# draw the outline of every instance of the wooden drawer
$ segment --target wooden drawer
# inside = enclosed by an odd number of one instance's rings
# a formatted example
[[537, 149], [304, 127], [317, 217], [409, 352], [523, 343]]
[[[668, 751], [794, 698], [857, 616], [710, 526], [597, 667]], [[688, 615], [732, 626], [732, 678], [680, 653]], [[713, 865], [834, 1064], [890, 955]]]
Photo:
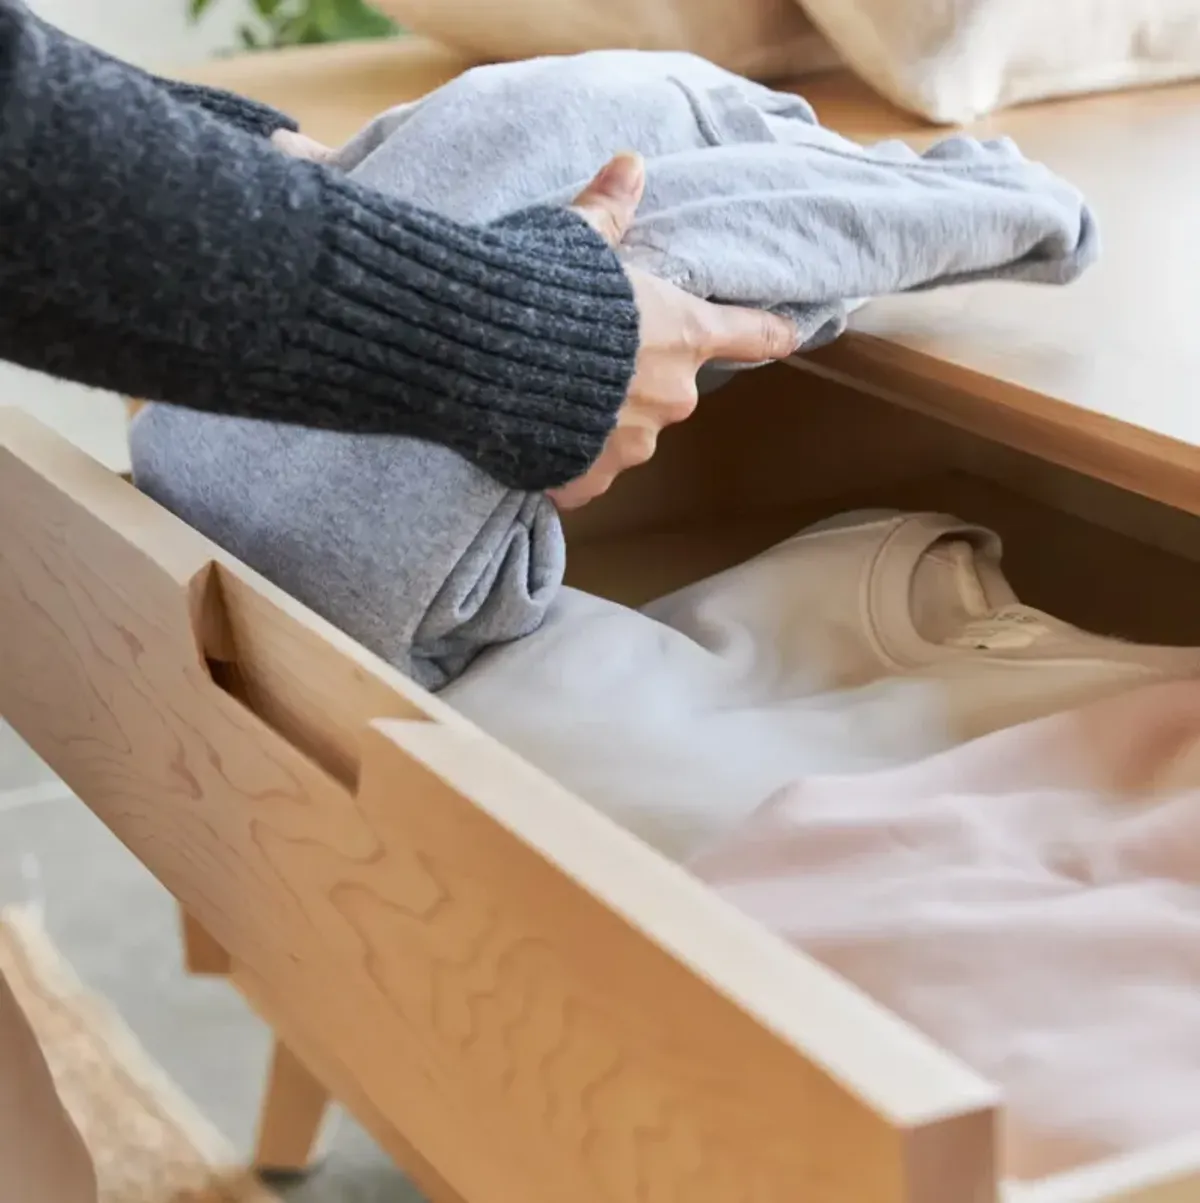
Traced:
[[[0, 711], [152, 871], [229, 957], [232, 977], [318, 1078], [370, 1128], [435, 1199], [612, 1200], [941, 1200], [994, 1196], [997, 1091], [819, 965], [785, 946], [664, 860], [27, 416], [6, 410], [0, 422]], [[576, 582], [633, 601], [740, 559], [814, 517], [862, 503], [948, 508], [1010, 536], [1010, 577], [1025, 598], [1083, 624], [1140, 638], [1200, 643], [1200, 566], [1183, 553], [1199, 546], [1194, 518], [1057, 469], [923, 416], [781, 366], [740, 379], [666, 440], [657, 461], [578, 516], [569, 535]], [[1200, 1133], [1194, 1148], [1165, 1150], [1011, 1192], [1057, 1200], [1200, 1196]], [[1145, 607], [1145, 590], [1178, 603]]]

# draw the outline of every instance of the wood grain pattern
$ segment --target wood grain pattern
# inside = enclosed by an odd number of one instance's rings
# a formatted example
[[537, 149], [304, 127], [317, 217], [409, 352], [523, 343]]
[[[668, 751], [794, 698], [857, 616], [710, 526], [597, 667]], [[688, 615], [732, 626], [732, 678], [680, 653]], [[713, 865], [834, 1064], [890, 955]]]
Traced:
[[[789, 1203], [797, 1197], [887, 1203], [985, 1201], [995, 1194], [993, 1090], [827, 971], [784, 947], [678, 870], [254, 577], [134, 490], [21, 414], [0, 417], [0, 710], [229, 953], [260, 979], [355, 1083], [372, 1114], [382, 1117], [454, 1193], [474, 1203], [632, 1203], [646, 1199], [695, 1203]], [[358, 731], [353, 787], [212, 679], [201, 645], [240, 664], [238, 647], [254, 647], [262, 687], [316, 695], [278, 705], [274, 714], [320, 716], [319, 696], [335, 714], [352, 715], [358, 694], [393, 693], [391, 710], [423, 717], [378, 720]], [[214, 570], [222, 584], [218, 619], [209, 616]], [[327, 644], [325, 659], [306, 669], [315, 644]], [[344, 747], [348, 725], [323, 746]], [[350, 666], [330, 671], [342, 648]]]
[[368, 1098], [354, 1074], [332, 1052], [328, 1043], [303, 1028], [295, 1006], [248, 966], [234, 965], [233, 981], [242, 996], [256, 1012], [296, 1054], [311, 1073], [329, 1088], [331, 1094], [394, 1160], [429, 1203], [464, 1203], [462, 1197], [454, 1192], [390, 1121]]
[[[992, 1127], [983, 1084], [946, 1076], [949, 1064], [901, 1065], [909, 1056], [924, 1056], [915, 1041], [902, 1053], [899, 1035], [873, 1006], [800, 957], [779, 957], [775, 941], [714, 900], [699, 883], [655, 857], [592, 811], [575, 809], [559, 788], [476, 732], [433, 724], [382, 722], [376, 749], [368, 751], [359, 804], [377, 832], [393, 826], [428, 875], [423, 896], [393, 915], [355, 907], [359, 929], [377, 924], [380, 941], [413, 957], [395, 965], [396, 984], [428, 1006], [439, 998], [448, 1003], [437, 1036], [472, 1061], [477, 1091], [502, 1091], [507, 1114], [559, 1132], [561, 1165], [542, 1167], [566, 1188], [579, 1166], [609, 1197], [654, 1197], [659, 1161], [687, 1168], [676, 1189], [681, 1199], [785, 1198], [800, 1190], [837, 1197], [989, 1198]], [[937, 1183], [915, 1156], [919, 1137], [936, 1147]], [[862, 1111], [866, 1097], [895, 1124], [882, 1129]], [[827, 1085], [827, 1072], [846, 1085], [857, 1080], [856, 1099]], [[821, 1066], [794, 1053], [802, 1045], [822, 1048]], [[951, 1090], [956, 1117], [933, 1099]], [[696, 983], [720, 979], [720, 991], [696, 991]], [[735, 1152], [753, 1144], [752, 1159]]]

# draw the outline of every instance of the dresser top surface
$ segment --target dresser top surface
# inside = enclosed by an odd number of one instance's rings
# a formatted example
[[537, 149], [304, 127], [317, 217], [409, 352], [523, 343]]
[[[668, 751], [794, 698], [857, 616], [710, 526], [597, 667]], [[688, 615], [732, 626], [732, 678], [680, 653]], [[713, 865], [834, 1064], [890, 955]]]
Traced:
[[[1103, 473], [1131, 476], [1122, 483], [1153, 492], [1145, 473], [1153, 463], [1197, 474], [1194, 490], [1200, 494], [1200, 84], [1121, 93], [1008, 110], [966, 129], [972, 136], [1012, 136], [1027, 157], [1042, 161], [1082, 190], [1098, 217], [1102, 246], [1101, 258], [1079, 281], [1065, 288], [988, 283], [878, 300], [855, 315], [849, 336], [817, 357], [819, 365], [847, 377], [862, 374], [882, 385], [890, 372], [904, 377], [904, 388], [926, 379], [931, 386], [1011, 409], [1029, 428], [1040, 427], [1045, 437], [1085, 439], [1103, 456], [1138, 455], [1142, 467]], [[826, 124], [862, 143], [897, 136], [922, 146], [943, 135], [877, 100], [858, 82], [840, 73], [798, 85]]]

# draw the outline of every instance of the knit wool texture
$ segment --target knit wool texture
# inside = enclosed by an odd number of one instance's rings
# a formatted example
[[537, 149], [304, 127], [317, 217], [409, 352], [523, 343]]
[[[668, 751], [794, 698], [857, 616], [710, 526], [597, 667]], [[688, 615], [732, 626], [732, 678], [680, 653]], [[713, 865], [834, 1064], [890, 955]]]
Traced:
[[628, 390], [638, 348], [638, 317], [630, 283], [615, 254], [581, 218], [565, 209], [537, 208], [483, 228], [457, 224], [352, 183], [331, 169], [281, 155], [262, 135], [290, 123], [267, 109], [189, 85], [168, 85], [68, 37], [11, 0], [0, 2], [0, 358], [86, 384], [199, 409], [329, 429], [413, 435], [449, 446], [511, 488], [540, 489], [562, 484], [585, 471], [598, 456]]

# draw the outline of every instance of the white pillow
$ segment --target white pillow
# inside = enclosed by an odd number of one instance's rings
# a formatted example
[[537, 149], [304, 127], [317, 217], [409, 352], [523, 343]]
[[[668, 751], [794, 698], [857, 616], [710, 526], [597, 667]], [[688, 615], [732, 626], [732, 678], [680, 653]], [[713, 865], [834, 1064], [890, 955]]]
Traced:
[[842, 57], [867, 83], [895, 104], [933, 121], [952, 124], [969, 121], [1001, 107], [1076, 93], [1122, 89], [1200, 76], [1200, 0], [799, 0]]
[[794, 0], [506, 0], [377, 0], [378, 5], [406, 29], [434, 38], [487, 62], [615, 48], [691, 51], [729, 70], [760, 80], [782, 80], [836, 65], [836, 56]]

